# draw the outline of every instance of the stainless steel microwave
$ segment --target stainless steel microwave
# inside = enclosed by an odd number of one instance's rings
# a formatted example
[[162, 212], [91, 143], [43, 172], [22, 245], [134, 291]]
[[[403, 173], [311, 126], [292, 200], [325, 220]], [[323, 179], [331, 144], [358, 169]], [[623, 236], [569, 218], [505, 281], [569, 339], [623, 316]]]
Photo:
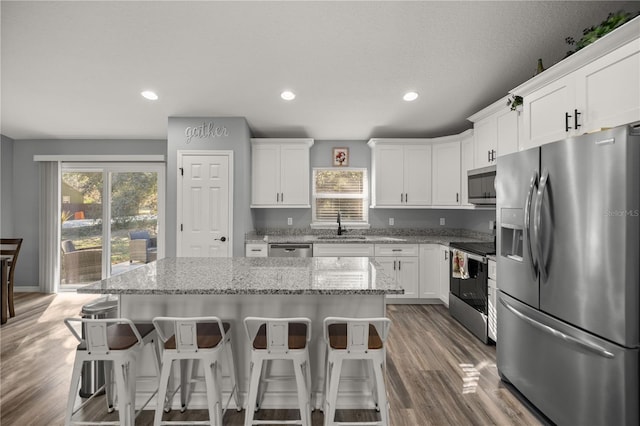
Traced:
[[495, 187], [496, 165], [485, 167], [468, 171], [468, 201], [473, 204], [480, 205], [496, 205], [496, 191]]

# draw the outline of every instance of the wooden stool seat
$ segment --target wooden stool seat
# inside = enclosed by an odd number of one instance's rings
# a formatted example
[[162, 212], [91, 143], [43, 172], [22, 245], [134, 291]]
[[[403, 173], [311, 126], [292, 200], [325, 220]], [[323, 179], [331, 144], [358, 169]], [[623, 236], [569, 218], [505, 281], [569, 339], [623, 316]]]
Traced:
[[[336, 324], [332, 324], [328, 326], [328, 330], [329, 346], [334, 349], [338, 349], [342, 350], [347, 349], [347, 323], [338, 323]], [[373, 350], [382, 349], [383, 343], [374, 325], [370, 324], [369, 325], [368, 343], [367, 348]]]
[[[249, 426], [257, 424], [299, 424], [305, 426], [311, 426], [311, 378], [308, 346], [311, 336], [311, 320], [307, 318], [274, 318], [248, 317], [244, 320], [246, 333], [251, 346], [251, 357], [249, 386], [245, 412], [245, 426]], [[255, 412], [262, 404], [262, 399], [269, 382], [284, 379], [294, 379], [296, 385], [298, 408], [300, 412], [300, 420], [258, 420], [254, 418]], [[291, 360], [293, 363], [294, 377], [282, 376], [270, 377], [266, 364], [275, 360]]]
[[[324, 319], [324, 339], [326, 343], [324, 406], [324, 425], [328, 426], [348, 424], [347, 422], [336, 422], [335, 415], [338, 402], [338, 393], [344, 361], [348, 360], [352, 361], [358, 360], [370, 365], [371, 376], [368, 378], [372, 385], [372, 394], [376, 406], [380, 413], [380, 420], [371, 422], [357, 422], [358, 425], [368, 425], [389, 426], [389, 411], [384, 376], [385, 357], [386, 357], [384, 344], [386, 340], [391, 322], [388, 318], [357, 318], [329, 317]], [[348, 377], [341, 380], [349, 380]]]
[[[109, 347], [113, 350], [123, 350], [128, 349], [138, 343], [137, 337], [129, 326], [125, 324], [114, 324], [107, 327], [107, 338]], [[143, 339], [152, 332], [154, 331], [153, 323], [134, 323], [134, 325], [139, 334]]]
[[[162, 421], [163, 411], [168, 411], [171, 407], [173, 397], [178, 390], [168, 391], [169, 383], [173, 370], [173, 361], [180, 361], [180, 383], [181, 411], [186, 411], [190, 400], [192, 383], [196, 381], [196, 372], [200, 363], [203, 372], [207, 399], [207, 407], [209, 415], [209, 424], [222, 426], [222, 419], [232, 397], [235, 399], [236, 408], [240, 410], [235, 364], [230, 330], [232, 325], [227, 322], [222, 322], [218, 317], [157, 317], [152, 320], [160, 339], [163, 343], [162, 361], [157, 402], [154, 419], [154, 426], [176, 423], [183, 424], [203, 424], [203, 421]], [[226, 357], [230, 372], [229, 376], [232, 388], [228, 399], [225, 404], [222, 399], [222, 357]]]
[[[288, 345], [289, 349], [305, 349], [307, 342], [307, 324], [303, 323], [290, 323], [288, 327]], [[266, 323], [260, 326], [253, 341], [253, 345], [254, 349], [263, 350], [267, 349], [267, 327]]]
[[[99, 424], [104, 422], [74, 421], [73, 416], [87, 404], [99, 392], [96, 392], [79, 407], [74, 408], [83, 366], [85, 362], [102, 361], [104, 370], [107, 411], [113, 411], [115, 401], [112, 382], [115, 381], [117, 393], [119, 424], [123, 426], [129, 426], [135, 424], [135, 418], [151, 399], [147, 400], [136, 413], [135, 406], [136, 384], [136, 365], [138, 357], [143, 347], [148, 344], [152, 346], [157, 373], [159, 373], [159, 368], [155, 343], [156, 334], [153, 325], [148, 323], [135, 324], [130, 320], [123, 318], [90, 319], [84, 318], [67, 318], [64, 322], [79, 342], [75, 357], [65, 419], [65, 425], [80, 424]], [[80, 323], [82, 328], [82, 334], [77, 331], [72, 323]], [[115, 422], [106, 422], [111, 425]]]
[[[221, 342], [223, 337], [217, 324], [211, 323], [196, 323], [197, 344], [198, 348], [214, 348]], [[176, 344], [175, 335], [172, 335], [164, 344], [164, 349], [176, 350]], [[230, 330], [231, 325], [227, 322], [223, 322], [223, 326], [225, 334]]]

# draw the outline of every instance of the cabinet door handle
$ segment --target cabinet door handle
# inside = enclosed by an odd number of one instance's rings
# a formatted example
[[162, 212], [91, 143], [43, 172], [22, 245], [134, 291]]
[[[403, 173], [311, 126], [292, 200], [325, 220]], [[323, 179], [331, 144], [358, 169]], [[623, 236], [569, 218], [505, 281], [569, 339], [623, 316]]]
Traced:
[[571, 129], [572, 129], [569, 125], [569, 118], [573, 117], [567, 113], [569, 112], [566, 112], [565, 115], [565, 131], [567, 132]]
[[577, 109], [574, 109], [574, 128], [577, 130], [582, 125], [578, 124], [578, 116], [582, 113], [579, 113]]
[[456, 202], [459, 202], [459, 193], [456, 193]]
[[491, 151], [489, 150], [487, 151], [488, 157], [488, 162], [491, 162]]
[[394, 259], [394, 264], [393, 269], [395, 272], [396, 268], [396, 262]]
[[408, 193], [405, 193], [405, 203], [408, 203]]
[[448, 260], [448, 252], [446, 249], [444, 252], [444, 260]]
[[281, 202], [284, 202], [284, 195], [285, 194], [281, 193], [280, 192], [281, 196], [280, 199], [281, 197]]
[[401, 270], [401, 261], [398, 261], [398, 270]]
[[497, 151], [496, 150], [492, 150], [492, 161], [496, 161], [497, 153]]
[[279, 197], [279, 193], [276, 193], [277, 197], [277, 201], [276, 199], [277, 203], [280, 201]]

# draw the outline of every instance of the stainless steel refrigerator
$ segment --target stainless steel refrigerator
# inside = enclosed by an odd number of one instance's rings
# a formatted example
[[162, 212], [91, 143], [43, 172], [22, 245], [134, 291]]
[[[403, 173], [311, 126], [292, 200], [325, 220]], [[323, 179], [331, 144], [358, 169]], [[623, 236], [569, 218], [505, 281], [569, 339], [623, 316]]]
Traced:
[[629, 125], [564, 140], [498, 158], [496, 183], [497, 197], [497, 272], [499, 292], [498, 311], [497, 367], [502, 378], [509, 382], [554, 423], [561, 425], [640, 425], [639, 357], [640, 352], [640, 126]]

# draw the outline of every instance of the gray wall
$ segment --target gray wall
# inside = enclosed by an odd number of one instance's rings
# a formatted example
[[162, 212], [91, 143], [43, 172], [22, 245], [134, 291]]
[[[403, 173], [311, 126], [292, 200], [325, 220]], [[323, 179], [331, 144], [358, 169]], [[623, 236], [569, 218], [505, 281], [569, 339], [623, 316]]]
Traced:
[[[369, 209], [369, 222], [372, 228], [389, 228], [389, 218], [394, 218], [394, 228], [462, 228], [490, 234], [489, 221], [495, 221], [495, 210], [427, 209]], [[369, 181], [371, 185], [371, 150], [366, 143], [368, 141], [357, 141], [325, 140], [315, 142], [311, 148], [310, 159], [311, 167], [332, 167], [332, 147], [349, 147], [349, 167], [367, 168]], [[258, 229], [267, 228], [308, 228], [311, 222], [311, 209], [252, 209], [254, 226]], [[293, 218], [293, 226], [287, 226], [287, 218]], [[440, 218], [445, 218], [445, 226], [440, 225]]]
[[[16, 286], [37, 286], [39, 282], [38, 272], [39, 220], [39, 166], [33, 159], [34, 155], [164, 155], [166, 151], [166, 141], [162, 140], [18, 140], [13, 143], [13, 204], [8, 207], [3, 204], [3, 222], [6, 210], [10, 207], [13, 218], [13, 236], [24, 238], [21, 250], [19, 263], [16, 271]], [[3, 168], [3, 186], [4, 184], [4, 166]]]
[[4, 135], [0, 135], [0, 237], [6, 238], [10, 238], [14, 237], [13, 222], [12, 200], [13, 194], [13, 151], [14, 141]]
[[[232, 150], [234, 154], [234, 175], [233, 189], [234, 193], [233, 210], [233, 234], [229, 240], [233, 245], [233, 256], [244, 256], [244, 235], [253, 229], [253, 223], [250, 210], [251, 180], [251, 166], [250, 133], [246, 120], [242, 117], [226, 117], [222, 118], [202, 117], [170, 117], [168, 124], [167, 161], [167, 194], [166, 257], [176, 256], [176, 244], [179, 227], [177, 223], [177, 183], [178, 175], [177, 150]], [[192, 128], [211, 122], [221, 128], [227, 128], [228, 136], [199, 138], [194, 136], [188, 144], [185, 130], [188, 126]]]

